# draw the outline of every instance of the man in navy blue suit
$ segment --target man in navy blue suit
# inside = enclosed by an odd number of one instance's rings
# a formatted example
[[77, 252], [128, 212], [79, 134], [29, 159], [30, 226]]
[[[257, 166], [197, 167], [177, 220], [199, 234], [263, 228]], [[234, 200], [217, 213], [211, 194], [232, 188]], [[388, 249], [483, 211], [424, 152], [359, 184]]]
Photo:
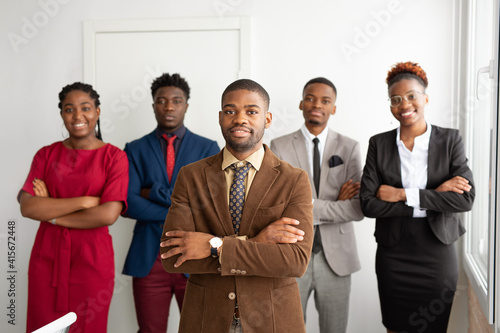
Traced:
[[174, 294], [180, 310], [182, 306], [187, 277], [179, 273], [168, 273], [164, 270], [159, 256], [160, 242], [164, 222], [171, 204], [170, 197], [172, 193], [177, 175], [181, 167], [217, 153], [221, 151], [216, 142], [190, 132], [184, 125], [184, 117], [187, 110], [190, 91], [188, 83], [178, 74], [165, 73], [153, 81], [151, 88], [153, 99], [153, 108], [157, 123], [156, 129], [148, 135], [126, 144], [125, 148], [129, 161], [129, 181], [127, 217], [137, 220], [131, 245], [124, 265], [123, 274], [133, 276], [133, 289], [136, 312], [139, 326], [139, 332], [166, 332], [171, 299]]

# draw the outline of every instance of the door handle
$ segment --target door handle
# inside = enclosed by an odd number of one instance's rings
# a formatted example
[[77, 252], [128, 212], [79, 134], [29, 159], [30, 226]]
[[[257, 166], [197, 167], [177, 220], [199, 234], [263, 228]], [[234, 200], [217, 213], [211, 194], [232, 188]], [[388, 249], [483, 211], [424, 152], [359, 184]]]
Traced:
[[489, 75], [489, 79], [493, 79], [494, 78], [493, 67], [494, 69], [494, 64], [493, 60], [490, 60], [489, 62], [489, 66], [482, 67], [478, 69], [476, 79], [476, 97], [478, 100], [480, 99], [479, 94], [479, 77], [483, 74], [488, 73]]

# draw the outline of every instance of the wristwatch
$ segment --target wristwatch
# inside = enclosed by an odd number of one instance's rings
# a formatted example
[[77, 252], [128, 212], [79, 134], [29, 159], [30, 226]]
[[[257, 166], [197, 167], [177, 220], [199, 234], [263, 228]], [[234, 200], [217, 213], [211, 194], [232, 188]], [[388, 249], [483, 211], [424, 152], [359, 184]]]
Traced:
[[211, 254], [214, 258], [218, 257], [218, 250], [222, 245], [222, 239], [218, 237], [212, 237], [209, 242], [211, 247]]

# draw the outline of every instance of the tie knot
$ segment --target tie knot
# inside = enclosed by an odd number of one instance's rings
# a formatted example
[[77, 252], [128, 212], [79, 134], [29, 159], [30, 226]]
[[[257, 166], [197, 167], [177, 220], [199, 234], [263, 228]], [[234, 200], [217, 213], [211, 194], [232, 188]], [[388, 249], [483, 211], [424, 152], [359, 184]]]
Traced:
[[240, 162], [236, 162], [230, 165], [231, 169], [235, 172], [235, 178], [245, 178], [245, 177], [249, 170], [251, 165], [249, 162], [248, 162], [243, 165], [239, 166], [237, 165], [241, 163]]
[[312, 140], [314, 144], [314, 145], [318, 145], [319, 141], [320, 140], [316, 137]]
[[168, 134], [163, 134], [162, 137], [166, 140], [169, 145], [172, 144], [173, 144], [173, 141], [178, 137], [175, 135], [173, 135], [169, 137], [169, 136], [166, 135]]

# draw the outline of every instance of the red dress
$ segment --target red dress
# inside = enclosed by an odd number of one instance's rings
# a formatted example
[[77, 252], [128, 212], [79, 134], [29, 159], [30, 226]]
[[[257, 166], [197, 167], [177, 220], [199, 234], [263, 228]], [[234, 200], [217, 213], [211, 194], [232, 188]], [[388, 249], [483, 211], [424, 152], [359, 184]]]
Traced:
[[[77, 313], [77, 320], [71, 327], [71, 332], [106, 332], [108, 312], [114, 285], [114, 255], [111, 237], [106, 226], [92, 229], [79, 229], [67, 228], [42, 221], [39, 227], [31, 254], [28, 273], [28, 299], [27, 332], [31, 332], [62, 316], [71, 311]], [[32, 180], [36, 178], [43, 179], [52, 198], [64, 198], [84, 196], [96, 196], [101, 198], [100, 203], [115, 201], [123, 201], [125, 211], [128, 185], [128, 162], [126, 154], [118, 148], [109, 144], [94, 150], [75, 150], [67, 148], [60, 141], [39, 150], [33, 160], [30, 172], [22, 189], [34, 196]]]

